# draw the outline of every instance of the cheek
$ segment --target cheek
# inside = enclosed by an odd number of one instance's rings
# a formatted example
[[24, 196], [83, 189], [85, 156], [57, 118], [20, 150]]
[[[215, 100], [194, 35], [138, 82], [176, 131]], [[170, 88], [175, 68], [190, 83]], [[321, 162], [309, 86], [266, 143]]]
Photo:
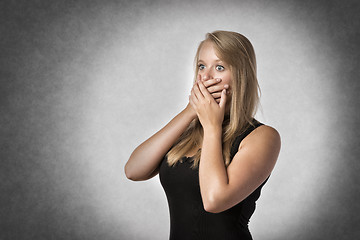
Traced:
[[220, 78], [222, 78], [222, 83], [224, 84], [228, 84], [229, 86], [233, 85], [230, 83], [232, 83], [232, 79], [231, 81], [232, 77], [231, 74], [227, 74], [225, 75], [224, 75]]

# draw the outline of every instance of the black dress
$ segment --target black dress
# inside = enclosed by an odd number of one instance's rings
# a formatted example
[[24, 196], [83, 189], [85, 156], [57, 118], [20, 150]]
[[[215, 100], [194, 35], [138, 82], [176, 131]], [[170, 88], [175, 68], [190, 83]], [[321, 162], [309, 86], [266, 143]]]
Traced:
[[[210, 213], [205, 211], [203, 205], [200, 190], [199, 181], [198, 168], [194, 169], [191, 168], [192, 163], [190, 158], [183, 157], [182, 162], [178, 162], [174, 167], [169, 167], [166, 156], [161, 163], [160, 168], [159, 175], [161, 183], [165, 191], [168, 201], [170, 216], [170, 240], [235, 240], [248, 240], [252, 239], [251, 235], [248, 228], [248, 222], [255, 209], [255, 201], [259, 198], [261, 189], [267, 180], [245, 199], [241, 202], [231, 208], [220, 213]], [[252, 131], [257, 127], [264, 124], [255, 121], [255, 127], [251, 126], [242, 134], [235, 139], [231, 149], [231, 160], [238, 150], [240, 142]]]

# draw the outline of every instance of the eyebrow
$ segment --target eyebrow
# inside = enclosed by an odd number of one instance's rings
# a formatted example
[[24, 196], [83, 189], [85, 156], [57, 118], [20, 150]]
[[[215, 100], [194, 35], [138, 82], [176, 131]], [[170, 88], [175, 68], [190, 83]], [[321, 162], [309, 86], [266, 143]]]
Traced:
[[[216, 60], [214, 61], [216, 62], [224, 62], [222, 60], [218, 59]], [[198, 62], [205, 62], [203, 60], [199, 59]]]

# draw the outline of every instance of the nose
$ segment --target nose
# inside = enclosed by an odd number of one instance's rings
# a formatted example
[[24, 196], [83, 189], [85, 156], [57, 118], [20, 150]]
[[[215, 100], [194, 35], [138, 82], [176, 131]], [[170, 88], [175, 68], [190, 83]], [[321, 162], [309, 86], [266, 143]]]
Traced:
[[205, 70], [202, 74], [202, 80], [205, 81], [213, 78], [212, 73], [210, 70]]

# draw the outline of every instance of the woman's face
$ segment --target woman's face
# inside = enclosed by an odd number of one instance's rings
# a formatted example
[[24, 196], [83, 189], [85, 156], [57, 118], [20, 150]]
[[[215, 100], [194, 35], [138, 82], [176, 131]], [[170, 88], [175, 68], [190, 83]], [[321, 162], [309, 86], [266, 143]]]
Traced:
[[228, 85], [231, 93], [231, 88], [232, 80], [231, 82], [232, 75], [230, 69], [230, 67], [217, 56], [213, 42], [205, 41], [201, 47], [199, 53], [199, 59], [197, 64], [198, 68], [198, 79], [205, 81], [210, 79], [219, 78], [223, 80], [219, 83], [217, 85], [221, 86]]

